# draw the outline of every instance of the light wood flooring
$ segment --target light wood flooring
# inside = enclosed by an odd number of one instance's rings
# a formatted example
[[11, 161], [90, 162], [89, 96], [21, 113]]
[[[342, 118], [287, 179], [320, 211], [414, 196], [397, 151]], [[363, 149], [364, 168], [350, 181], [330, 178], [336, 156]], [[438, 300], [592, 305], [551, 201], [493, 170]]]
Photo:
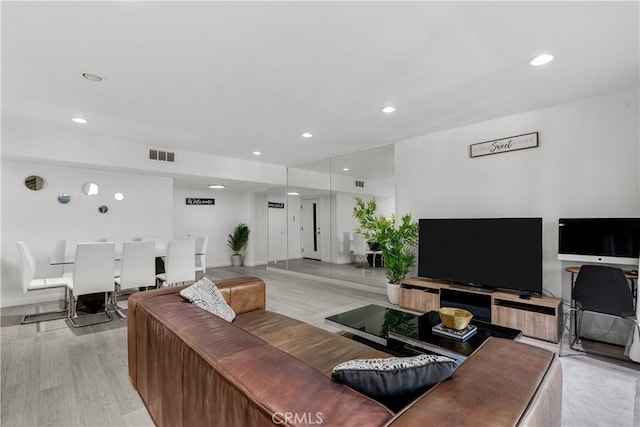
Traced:
[[371, 267], [367, 262], [348, 264], [337, 264], [308, 259], [301, 258], [299, 259], [292, 259], [268, 264], [269, 268], [273, 270], [287, 270], [291, 272], [304, 274], [344, 281], [370, 286], [378, 289], [384, 294], [387, 281], [386, 277], [387, 269], [383, 267]]
[[[126, 320], [115, 317], [110, 323], [77, 329], [70, 328], [64, 319], [29, 325], [19, 325], [22, 315], [56, 308], [53, 303], [6, 308], [2, 310], [0, 334], [1, 344], [1, 389], [0, 426], [149, 426], [153, 425], [139, 397], [129, 382], [127, 370]], [[586, 425], [583, 416], [588, 413], [588, 425], [640, 425], [638, 397], [638, 371], [636, 365], [610, 363], [582, 355], [574, 355], [561, 359], [569, 369], [565, 370], [565, 396], [563, 425], [572, 426]], [[385, 295], [367, 290], [361, 286], [350, 287], [319, 280], [311, 280], [267, 270], [263, 267], [230, 267], [210, 269], [207, 275], [214, 280], [243, 275], [255, 275], [263, 278], [267, 284], [267, 309], [334, 331], [323, 322], [326, 316], [371, 303], [389, 306]], [[584, 390], [566, 374], [574, 371], [598, 381], [600, 388], [586, 391], [587, 397], [572, 390]], [[597, 406], [604, 394], [615, 402], [625, 398], [625, 408], [613, 415]], [[613, 374], [619, 381], [608, 386], [598, 378], [610, 378]], [[533, 345], [540, 345], [555, 350], [555, 346], [528, 339]]]

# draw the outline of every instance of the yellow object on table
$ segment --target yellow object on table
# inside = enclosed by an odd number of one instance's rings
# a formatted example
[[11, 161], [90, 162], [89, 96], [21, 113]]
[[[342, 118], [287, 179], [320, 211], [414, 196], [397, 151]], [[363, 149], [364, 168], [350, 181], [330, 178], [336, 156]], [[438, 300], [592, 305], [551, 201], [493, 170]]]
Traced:
[[457, 330], [461, 330], [467, 327], [473, 316], [473, 314], [466, 310], [458, 308], [446, 307], [441, 307], [439, 310], [440, 317], [444, 326], [448, 328]]

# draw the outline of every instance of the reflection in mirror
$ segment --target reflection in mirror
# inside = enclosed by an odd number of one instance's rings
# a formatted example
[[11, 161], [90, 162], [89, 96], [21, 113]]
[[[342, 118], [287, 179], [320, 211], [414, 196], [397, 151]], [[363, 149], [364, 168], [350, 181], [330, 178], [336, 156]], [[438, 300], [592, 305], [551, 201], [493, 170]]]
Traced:
[[46, 181], [42, 177], [35, 175], [30, 175], [32, 176], [28, 176], [25, 180], [25, 186], [31, 190], [35, 191], [42, 190], [46, 185]]
[[288, 168], [287, 191], [287, 200], [289, 208], [287, 212], [288, 258], [287, 266], [289, 270], [307, 274], [326, 276], [331, 276], [331, 251], [332, 241], [331, 224], [330, 159], [319, 161]]
[[285, 186], [267, 189], [267, 201], [268, 207], [267, 211], [268, 231], [267, 266], [276, 268], [287, 269], [287, 235], [286, 231], [288, 206]]
[[87, 182], [82, 186], [82, 190], [84, 194], [89, 195], [87, 196], [97, 195], [99, 191], [99, 189], [98, 185], [92, 182]]
[[367, 201], [375, 197], [378, 208], [378, 213], [387, 216], [395, 212], [395, 186], [394, 145], [390, 144], [337, 157], [331, 159], [331, 178], [335, 217], [333, 256], [332, 278], [365, 284], [384, 290], [386, 286], [386, 271], [381, 251], [372, 244], [371, 245], [354, 232], [359, 225], [353, 214], [356, 195]]
[[[380, 293], [385, 293], [386, 270], [380, 253], [371, 253], [365, 241], [362, 249], [356, 247], [355, 230], [359, 225], [352, 215], [355, 204], [354, 199], [357, 195], [367, 200], [375, 196], [380, 214], [389, 215], [395, 211], [395, 187], [394, 148], [391, 144], [321, 161], [288, 168], [286, 194], [286, 238], [282, 239], [282, 216], [276, 221], [269, 220], [270, 253], [268, 266], [311, 275], [364, 284], [379, 289]], [[277, 264], [271, 252], [287, 253], [288, 262], [282, 263], [279, 258]], [[282, 198], [284, 190], [279, 188], [276, 193]], [[280, 245], [286, 244], [286, 248], [278, 248], [272, 240]], [[275, 200], [271, 193], [268, 200]], [[274, 209], [269, 209], [269, 213], [273, 214]]]
[[109, 209], [108, 208], [107, 206], [103, 205], [101, 205], [98, 209], [100, 213], [105, 214], [103, 213], [107, 213]]
[[57, 196], [57, 200], [62, 204], [67, 204], [70, 202], [71, 198], [69, 194], [65, 193], [61, 193]]

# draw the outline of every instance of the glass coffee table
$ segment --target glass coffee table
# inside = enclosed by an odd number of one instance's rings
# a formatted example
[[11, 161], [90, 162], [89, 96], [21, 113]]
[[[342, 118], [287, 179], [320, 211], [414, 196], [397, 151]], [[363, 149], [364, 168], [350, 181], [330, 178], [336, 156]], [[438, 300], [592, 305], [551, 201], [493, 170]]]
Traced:
[[431, 328], [441, 322], [438, 312], [434, 311], [422, 314], [416, 314], [376, 305], [368, 305], [353, 310], [327, 317], [325, 323], [343, 330], [367, 341], [391, 349], [395, 353], [403, 353], [397, 349], [401, 347], [407, 350], [407, 354], [422, 350], [447, 356], [460, 360], [464, 360], [483, 344], [490, 336], [511, 339], [517, 339], [522, 335], [522, 331], [472, 319], [471, 324], [477, 326], [477, 333], [464, 341], [439, 335], [432, 333]]

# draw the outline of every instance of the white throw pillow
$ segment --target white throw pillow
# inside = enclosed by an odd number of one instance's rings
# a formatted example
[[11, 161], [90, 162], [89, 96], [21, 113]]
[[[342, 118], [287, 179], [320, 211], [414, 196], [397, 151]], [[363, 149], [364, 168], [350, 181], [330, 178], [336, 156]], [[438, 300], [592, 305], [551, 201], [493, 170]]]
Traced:
[[185, 299], [191, 302], [201, 308], [213, 314], [230, 322], [234, 320], [236, 315], [233, 309], [228, 305], [217, 286], [209, 279], [205, 276], [185, 289], [181, 290], [180, 295]]

